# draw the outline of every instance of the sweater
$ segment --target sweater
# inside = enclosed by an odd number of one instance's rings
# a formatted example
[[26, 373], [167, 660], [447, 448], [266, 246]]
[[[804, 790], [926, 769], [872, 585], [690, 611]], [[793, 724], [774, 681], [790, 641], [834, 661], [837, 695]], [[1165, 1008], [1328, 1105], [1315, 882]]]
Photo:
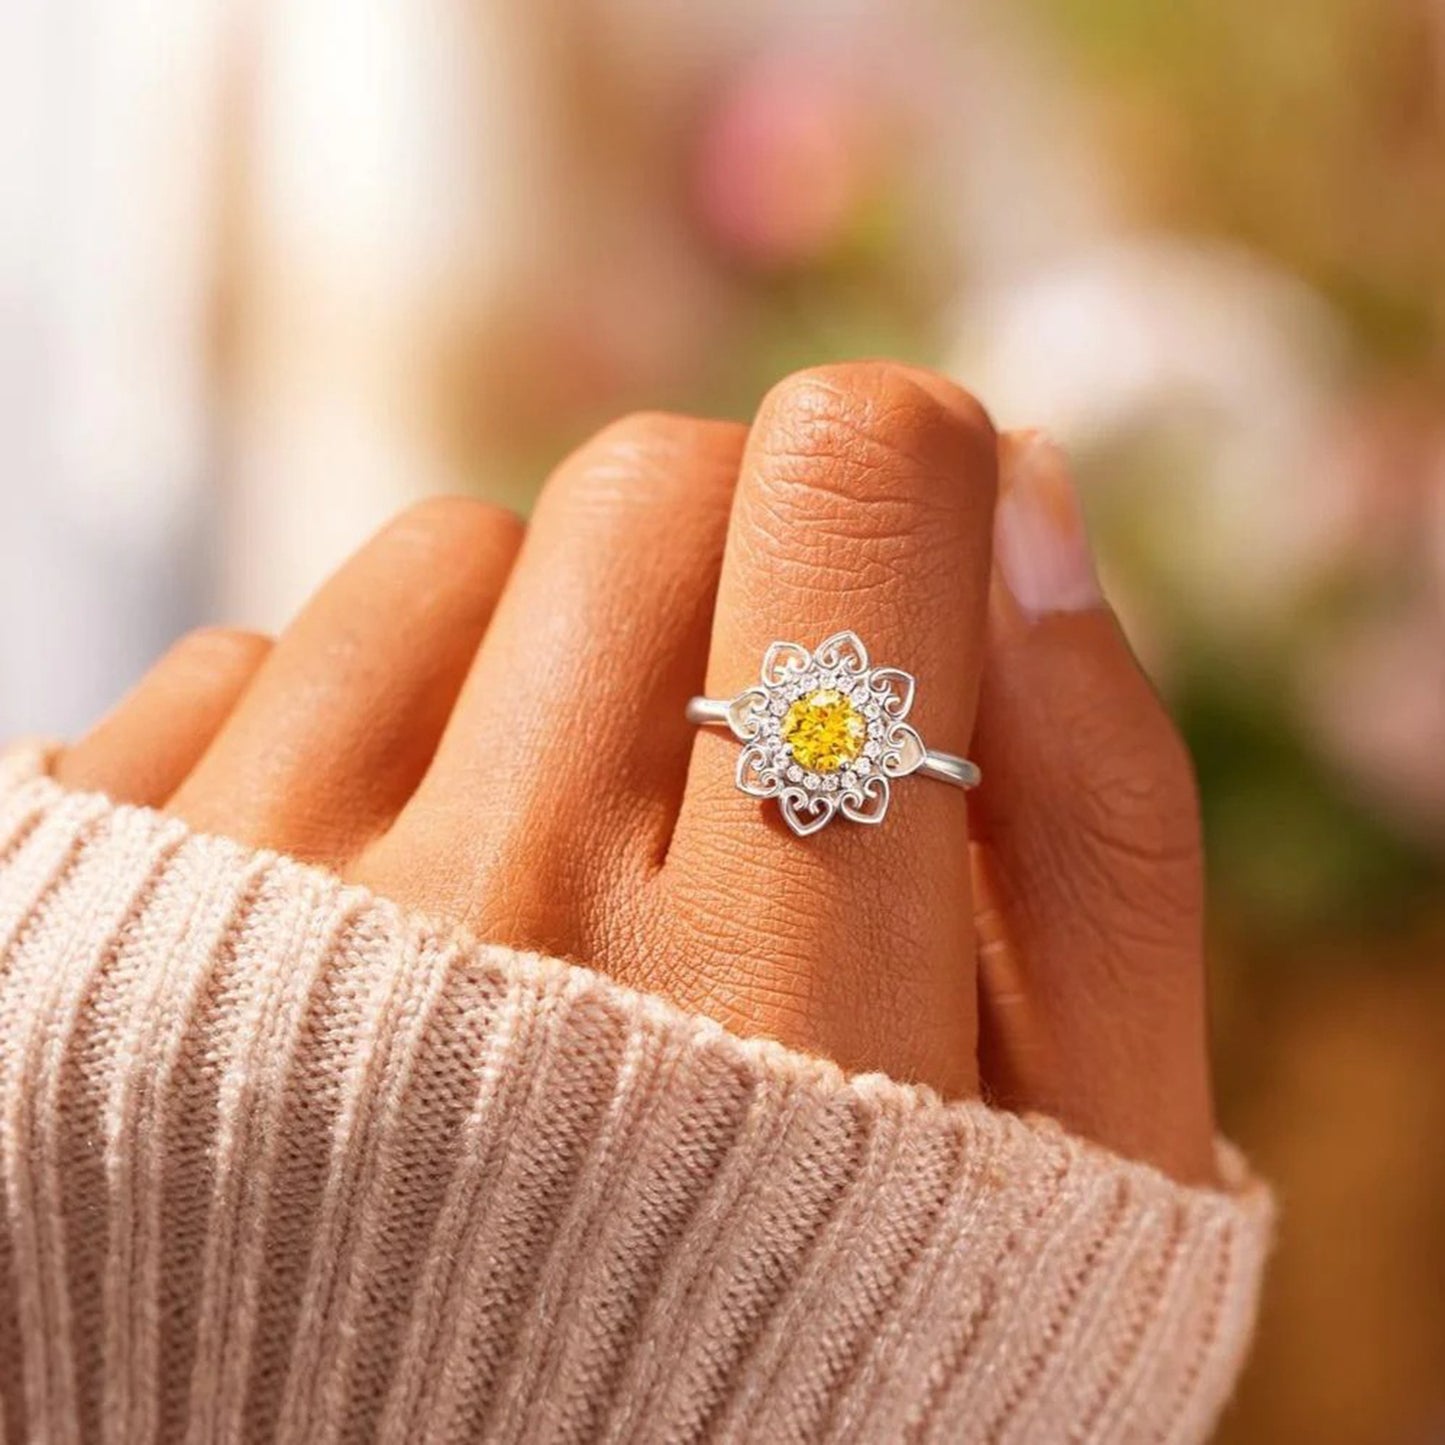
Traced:
[[1199, 1441], [1208, 1434], [1246, 1352], [1270, 1225], [1271, 1200], [1230, 1147], [1220, 1145], [1224, 1189], [1190, 1188], [1069, 1135], [1060, 1126], [838, 1067], [723, 1028], [573, 964], [483, 944], [312, 867], [191, 830], [173, 817], [64, 791], [46, 775], [42, 750], [19, 747], [0, 760], [0, 1398], [8, 1442], [691, 1441]]

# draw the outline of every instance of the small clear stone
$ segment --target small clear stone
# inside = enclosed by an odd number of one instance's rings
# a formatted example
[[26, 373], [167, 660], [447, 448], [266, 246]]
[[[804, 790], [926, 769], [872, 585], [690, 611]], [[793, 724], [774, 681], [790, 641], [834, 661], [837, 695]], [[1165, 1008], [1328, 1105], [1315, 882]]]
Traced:
[[786, 697], [776, 696], [771, 699], [769, 705], [769, 709], [774, 715], [781, 716], [786, 712], [789, 705]]
[[838, 779], [836, 775], [828, 775], [823, 780], [822, 785], [824, 790], [829, 792], [836, 791], [838, 787]]
[[787, 778], [794, 783], [800, 782], [803, 777], [803, 772], [800, 766], [793, 764], [787, 768]]
[[878, 704], [870, 701], [863, 706], [862, 711], [866, 718], [873, 719], [877, 719], [880, 715], [880, 708]]
[[811, 790], [817, 790], [820, 785], [820, 779], [817, 775], [809, 774], [805, 780], [805, 786]]
[[882, 751], [880, 743], [875, 738], [871, 738], [864, 746], [863, 751], [864, 755], [869, 758], [876, 759]]
[[869, 758], [865, 757], [858, 759], [854, 766], [856, 771], [861, 775], [867, 775], [872, 770], [872, 764]]

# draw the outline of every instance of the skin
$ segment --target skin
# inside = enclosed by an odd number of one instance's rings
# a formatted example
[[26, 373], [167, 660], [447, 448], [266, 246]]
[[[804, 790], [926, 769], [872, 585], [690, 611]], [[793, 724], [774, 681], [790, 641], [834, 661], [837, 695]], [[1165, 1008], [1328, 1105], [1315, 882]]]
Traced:
[[[403, 514], [348, 561], [276, 640], [212, 631], [182, 641], [112, 714], [57, 761], [60, 781], [175, 813], [193, 826], [295, 854], [487, 939], [574, 959], [747, 1033], [962, 1096], [1052, 1114], [1081, 1134], [1190, 1182], [1213, 1182], [1213, 1126], [1205, 1034], [1201, 862], [1192, 776], [1183, 746], [1103, 603], [1035, 616], [1013, 601], [994, 563], [994, 508], [1017, 460], [1018, 438], [998, 438], [980, 405], [945, 379], [891, 363], [866, 362], [805, 371], [778, 384], [748, 426], [658, 414], [615, 422], [563, 462], [547, 483], [530, 525], [474, 499], [432, 499]], [[931, 744], [977, 758], [986, 782], [973, 796], [922, 779], [899, 786], [880, 830], [838, 823], [803, 841], [732, 784], [737, 745], [725, 734], [688, 726], [682, 708], [695, 691], [729, 696], [753, 681], [766, 643], [782, 636], [810, 645], [845, 626], [865, 637], [876, 661], [909, 669], [921, 679], [912, 720]]]

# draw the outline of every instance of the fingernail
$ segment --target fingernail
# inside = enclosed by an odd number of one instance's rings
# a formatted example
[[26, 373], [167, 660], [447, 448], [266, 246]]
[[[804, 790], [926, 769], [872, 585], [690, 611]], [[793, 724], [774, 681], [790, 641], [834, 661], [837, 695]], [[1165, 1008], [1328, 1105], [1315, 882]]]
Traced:
[[1083, 514], [1067, 461], [1061, 449], [1042, 432], [1027, 432], [1006, 437], [1000, 461], [1000, 490], [995, 519], [995, 555], [1003, 580], [1021, 611], [1032, 620], [1053, 613], [1080, 612], [1100, 605], [1103, 601], [1086, 532]]

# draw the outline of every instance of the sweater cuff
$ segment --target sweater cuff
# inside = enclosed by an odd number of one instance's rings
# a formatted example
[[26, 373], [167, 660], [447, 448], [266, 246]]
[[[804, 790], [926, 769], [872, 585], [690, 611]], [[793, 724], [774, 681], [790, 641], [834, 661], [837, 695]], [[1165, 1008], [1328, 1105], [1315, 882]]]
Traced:
[[1204, 1440], [1231, 1387], [1250, 1335], [1272, 1213], [1235, 1151], [1221, 1145], [1222, 1190], [1186, 1187], [1071, 1136], [1058, 1126], [836, 1067], [726, 1030], [577, 966], [475, 942], [297, 861], [191, 832], [177, 820], [60, 789], [38, 748], [0, 757], [0, 1114], [5, 1215], [0, 1231], [0, 1397], [10, 1438], [728, 1440]]

